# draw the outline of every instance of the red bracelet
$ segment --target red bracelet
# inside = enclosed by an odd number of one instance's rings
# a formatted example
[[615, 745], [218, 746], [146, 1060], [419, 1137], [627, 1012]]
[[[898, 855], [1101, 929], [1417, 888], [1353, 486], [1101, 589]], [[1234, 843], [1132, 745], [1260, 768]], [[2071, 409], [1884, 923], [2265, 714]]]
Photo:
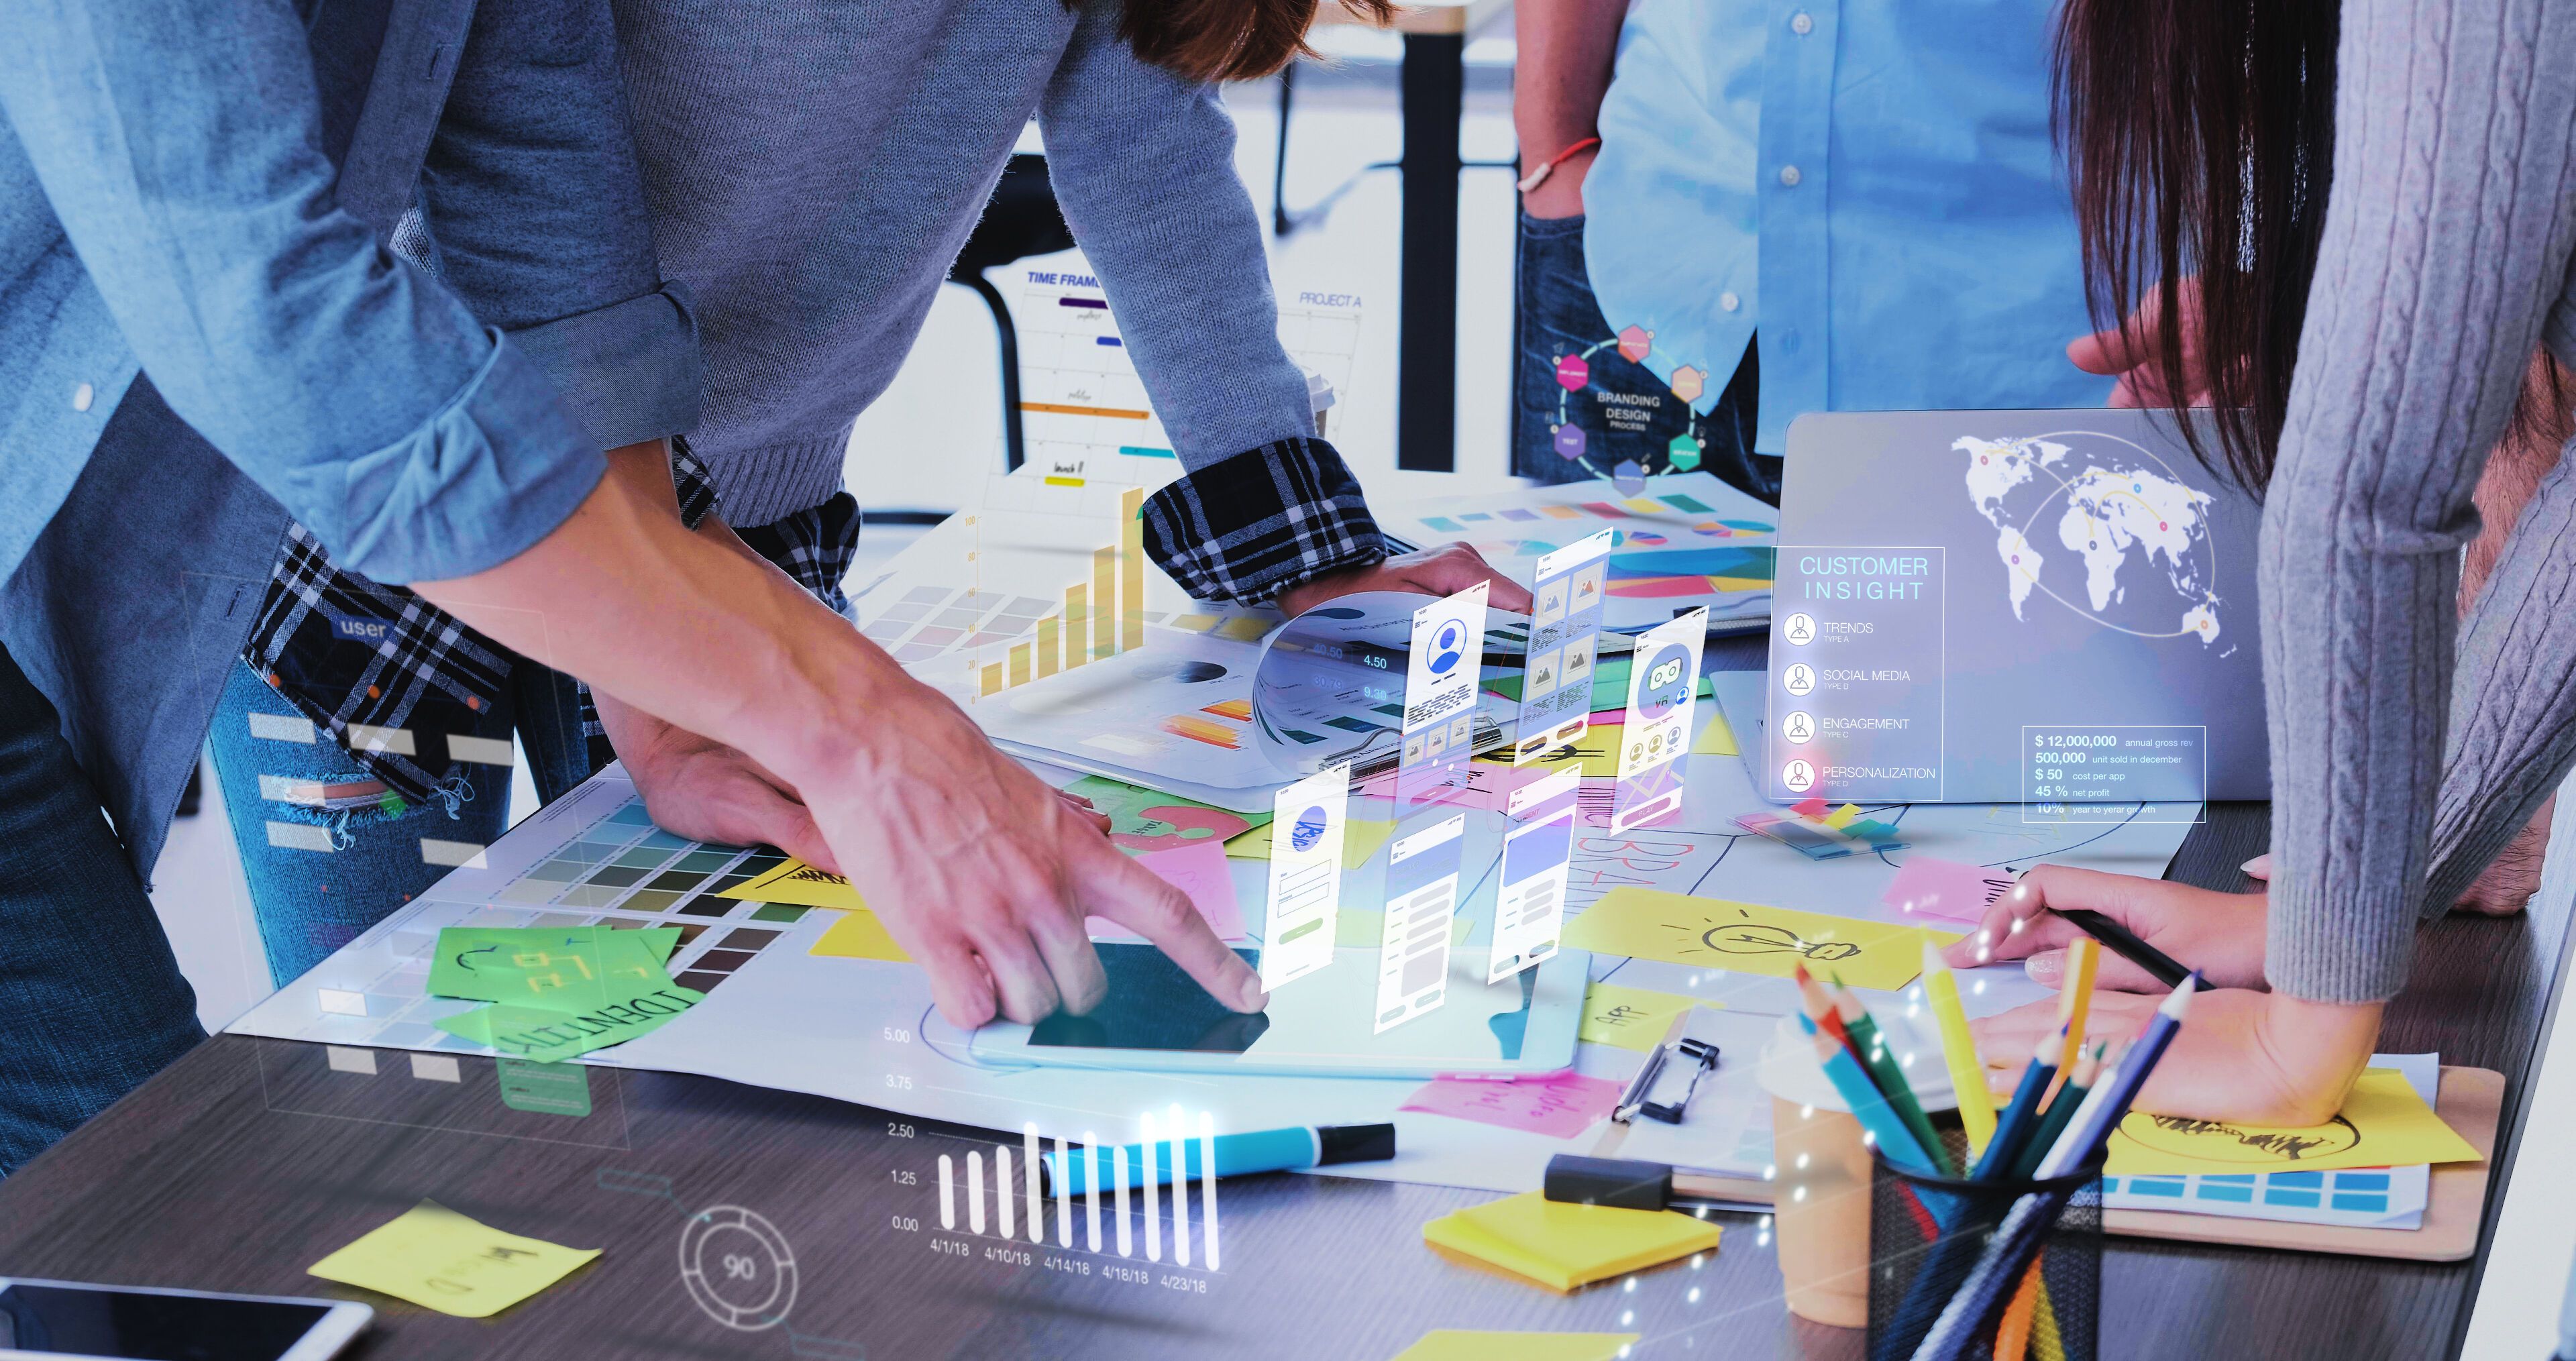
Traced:
[[1601, 146], [1601, 138], [1597, 135], [1581, 139], [1569, 145], [1555, 156], [1543, 162], [1525, 178], [1517, 182], [1519, 192], [1527, 194], [1543, 184], [1556, 167], [1563, 162], [1585, 151]]

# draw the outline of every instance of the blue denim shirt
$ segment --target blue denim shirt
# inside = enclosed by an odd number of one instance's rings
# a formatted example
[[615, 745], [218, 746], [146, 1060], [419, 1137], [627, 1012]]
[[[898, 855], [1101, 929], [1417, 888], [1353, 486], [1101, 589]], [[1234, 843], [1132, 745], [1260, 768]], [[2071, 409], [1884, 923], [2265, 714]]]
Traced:
[[[457, 69], [472, 0], [384, 5], [380, 45], [327, 11], [312, 36], [287, 0], [14, 0], [0, 15], [0, 221], [0, 576], [14, 569], [63, 500], [137, 370], [146, 368], [171, 408], [358, 571], [388, 583], [463, 575], [504, 562], [557, 527], [604, 471], [599, 433], [560, 400], [542, 367], [446, 288], [387, 253], [378, 234], [406, 206]], [[452, 144], [464, 168], [421, 185], [424, 209], [452, 208], [515, 177], [544, 181], [570, 214], [585, 201], [580, 181], [612, 183], [634, 167], [590, 154], [581, 136], [513, 143], [509, 114], [492, 110], [482, 145]], [[534, 278], [565, 252], [545, 219], [493, 222], [444, 249], [455, 268]], [[667, 297], [636, 298], [666, 333], [687, 340], [686, 314]], [[588, 328], [632, 340], [634, 332], [599, 318]], [[648, 276], [629, 295], [655, 292]]]
[[[146, 879], [293, 512], [356, 568], [386, 581], [455, 575], [502, 561], [555, 527], [597, 480], [600, 450], [689, 429], [697, 419], [701, 364], [686, 296], [659, 277], [604, 0], [304, 0], [305, 13], [281, 0], [20, 0], [0, 8], [0, 582], [0, 641], [61, 712], [64, 732]], [[99, 439], [142, 369], [151, 377], [115, 441]], [[386, 254], [387, 235], [400, 235], [438, 276]]]
[[1603, 145], [1584, 182], [1586, 270], [1611, 329], [1640, 326], [1654, 334], [1645, 365], [1669, 381], [1683, 367], [1695, 370], [1697, 410], [1709, 411], [1760, 329], [1759, 453], [1784, 455], [1788, 422], [1810, 411], [2099, 405], [2111, 383], [2075, 369], [2063, 356], [2065, 343], [2090, 330], [2074, 223], [2048, 127], [2052, 0], [1643, 0], [1628, 16], [1599, 122]]

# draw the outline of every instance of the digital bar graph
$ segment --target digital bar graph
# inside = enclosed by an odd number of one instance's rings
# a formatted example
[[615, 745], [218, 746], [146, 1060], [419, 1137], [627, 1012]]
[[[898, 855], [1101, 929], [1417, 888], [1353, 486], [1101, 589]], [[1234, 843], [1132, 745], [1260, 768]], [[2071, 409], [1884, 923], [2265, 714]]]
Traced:
[[[981, 648], [968, 660], [970, 688], [976, 699], [989, 697], [1094, 661], [1104, 660], [1145, 646], [1146, 561], [1142, 529], [1143, 488], [1119, 488], [1113, 543], [1088, 549], [1089, 579], [1064, 586], [1060, 608], [1034, 620], [1034, 637], [1023, 631], [1002, 642], [998, 633], [976, 640], [986, 645], [1007, 647], [1000, 660]], [[1204, 628], [1221, 628], [1230, 636], [1244, 636], [1238, 627], [1250, 623], [1250, 637], [1259, 637], [1263, 621], [1185, 615], [1173, 623], [1184, 628], [1194, 619]]]
[[[1218, 1270], [1220, 1263], [1215, 1121], [1211, 1113], [1190, 1114], [1177, 1106], [1159, 1114], [1140, 1116], [1136, 1144], [1104, 1146], [1086, 1129], [1077, 1143], [1062, 1135], [1043, 1138], [1034, 1122], [1025, 1126], [1018, 1144], [978, 1145], [964, 1154], [962, 1185], [956, 1157], [944, 1153], [936, 1159], [939, 1228], [965, 1233], [1047, 1247], [1049, 1202], [1053, 1205], [1053, 1248], [1163, 1262], [1168, 1232], [1171, 1266]], [[986, 1194], [986, 1158], [991, 1162], [991, 1195]], [[1130, 1190], [1142, 1196], [1131, 1216]], [[1141, 1255], [1134, 1224], [1143, 1223]]]
[[1144, 640], [1144, 552], [1142, 538], [1142, 488], [1129, 488], [1121, 495], [1120, 510], [1121, 532], [1119, 586], [1120, 632], [1119, 647], [1123, 650], [1142, 648]]
[[1082, 584], [1066, 587], [1064, 595], [1064, 666], [1068, 669], [1078, 667], [1088, 660], [1090, 628], [1087, 587]]

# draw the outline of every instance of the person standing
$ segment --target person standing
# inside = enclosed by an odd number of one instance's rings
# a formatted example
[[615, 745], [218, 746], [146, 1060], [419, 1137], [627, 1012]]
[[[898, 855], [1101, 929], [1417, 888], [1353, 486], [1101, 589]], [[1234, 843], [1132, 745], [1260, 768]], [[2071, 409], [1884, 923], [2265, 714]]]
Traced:
[[2100, 406], [2112, 385], [2067, 363], [2064, 341], [2089, 329], [2080, 247], [2049, 129], [2051, 2], [2018, 0], [1844, 6], [1795, 0], [1526, 0], [1514, 8], [1519, 50], [1513, 117], [1523, 156], [1514, 381], [1513, 471], [1548, 482], [1704, 468], [1743, 490], [1776, 503], [1788, 425], [1803, 413], [1846, 410]]

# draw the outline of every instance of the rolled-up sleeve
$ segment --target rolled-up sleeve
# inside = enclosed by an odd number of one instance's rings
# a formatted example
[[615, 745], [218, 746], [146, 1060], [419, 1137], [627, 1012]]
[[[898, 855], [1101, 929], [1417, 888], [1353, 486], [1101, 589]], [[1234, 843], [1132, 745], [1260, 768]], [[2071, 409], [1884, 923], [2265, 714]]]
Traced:
[[286, 0], [20, 0], [0, 8], [0, 101], [75, 251], [143, 365], [172, 408], [314, 531], [346, 567], [391, 583], [466, 575], [506, 561], [558, 527], [602, 476], [605, 459], [538, 367], [424, 273], [391, 259], [366, 226], [336, 206], [334, 168], [320, 150], [311, 54]]
[[548, 376], [599, 447], [612, 448], [687, 431], [697, 423], [703, 384], [702, 360], [690, 297], [660, 273], [616, 52], [614, 21], [607, 0], [514, 0], [479, 5], [420, 181], [424, 223], [437, 245], [442, 280], [485, 321], [502, 328]]

